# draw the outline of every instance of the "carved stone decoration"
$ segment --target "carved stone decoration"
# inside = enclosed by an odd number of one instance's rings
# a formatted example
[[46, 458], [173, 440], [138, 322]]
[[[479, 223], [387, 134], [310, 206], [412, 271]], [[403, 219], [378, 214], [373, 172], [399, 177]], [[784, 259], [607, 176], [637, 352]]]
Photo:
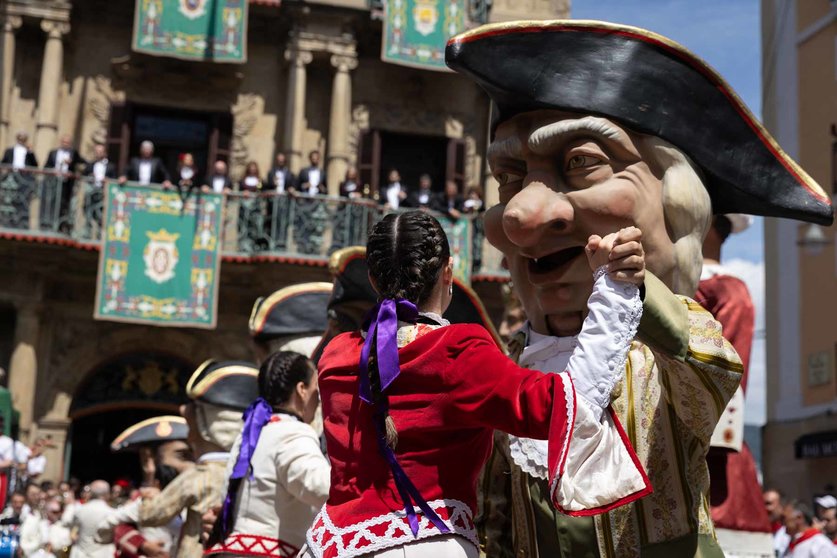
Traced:
[[370, 116], [368, 107], [363, 104], [353, 106], [352, 111], [348, 135], [349, 162], [353, 165], [358, 165], [357, 157], [359, 146], [360, 137], [363, 132], [370, 129]]
[[241, 94], [232, 109], [233, 121], [233, 134], [231, 148], [230, 172], [231, 176], [242, 176], [249, 157], [249, 148], [245, 140], [257, 122], [258, 116], [259, 97], [254, 94]]
[[102, 75], [97, 75], [92, 78], [88, 93], [86, 112], [97, 124], [90, 134], [82, 148], [83, 153], [92, 153], [94, 145], [98, 143], [106, 143], [107, 139], [111, 104], [124, 101], [124, 92], [118, 92], [114, 91], [108, 78]]

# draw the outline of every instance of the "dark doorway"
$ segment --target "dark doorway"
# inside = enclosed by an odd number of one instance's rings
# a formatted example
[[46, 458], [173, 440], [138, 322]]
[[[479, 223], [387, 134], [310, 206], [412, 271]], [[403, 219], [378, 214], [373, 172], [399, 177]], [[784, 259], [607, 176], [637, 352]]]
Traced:
[[434, 191], [442, 191], [446, 180], [455, 180], [463, 192], [465, 187], [465, 145], [464, 140], [439, 136], [416, 135], [390, 132], [372, 129], [361, 132], [357, 159], [360, 178], [364, 185], [368, 185], [371, 192], [377, 194], [386, 181], [389, 170], [393, 168], [398, 170], [402, 178], [402, 182], [409, 188], [417, 188], [420, 175], [426, 173], [432, 177]]
[[160, 351], [147, 350], [118, 355], [97, 365], [79, 386], [73, 398], [69, 413], [72, 423], [70, 441], [69, 474], [86, 481], [102, 478], [109, 481], [119, 478], [139, 479], [140, 472], [136, 455], [113, 454], [110, 450], [110, 443], [128, 427], [150, 417], [164, 415], [177, 415], [180, 404], [186, 401], [185, 386], [195, 367], [194, 363], [183, 360], [180, 356]]
[[112, 105], [110, 119], [108, 143], [109, 158], [118, 162], [120, 173], [124, 171], [129, 160], [138, 154], [140, 142], [148, 140], [155, 144], [155, 156], [160, 158], [174, 179], [180, 156], [184, 153], [192, 153], [199, 171], [199, 176], [203, 177], [216, 160], [228, 161], [230, 152], [232, 135], [232, 116], [228, 113], [201, 112], [128, 103]]
[[402, 179], [402, 183], [411, 189], [417, 189], [420, 175], [426, 173], [432, 177], [434, 191], [443, 191], [446, 174], [448, 138], [440, 137], [402, 134], [398, 133], [381, 132], [381, 159], [379, 179], [379, 184], [386, 185], [388, 172], [394, 168], [398, 170]]
[[114, 453], [110, 451], [110, 443], [127, 428], [145, 419], [164, 414], [177, 414], [162, 412], [156, 409], [122, 409], [90, 415], [73, 420], [71, 436], [69, 476], [78, 478], [84, 483], [101, 478], [112, 483], [116, 479], [128, 479], [138, 485], [141, 480], [141, 471], [137, 454], [129, 452]]

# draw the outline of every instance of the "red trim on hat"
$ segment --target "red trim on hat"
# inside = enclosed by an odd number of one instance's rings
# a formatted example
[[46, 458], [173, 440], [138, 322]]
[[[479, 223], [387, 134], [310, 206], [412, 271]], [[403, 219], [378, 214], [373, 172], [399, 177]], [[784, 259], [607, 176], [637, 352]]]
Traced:
[[569, 23], [563, 23], [552, 26], [533, 26], [490, 30], [480, 34], [475, 34], [460, 38], [455, 37], [449, 40], [448, 45], [457, 44], [463, 44], [488, 37], [519, 33], [528, 33], [545, 32], [549, 30], [558, 29], [574, 31], [585, 31], [604, 34], [618, 35], [645, 42], [659, 47], [676, 56], [705, 77], [718, 88], [748, 125], [756, 134], [762, 143], [798, 182], [802, 186], [816, 199], [830, 205], [830, 200], [826, 195], [822, 195], [813, 190], [806, 182], [766, 138], [747, 110], [729, 90], [725, 83], [719, 80], [717, 75], [705, 65], [698, 63], [696, 58], [688, 56], [686, 52], [660, 40], [630, 31], [605, 28], [599, 28]]

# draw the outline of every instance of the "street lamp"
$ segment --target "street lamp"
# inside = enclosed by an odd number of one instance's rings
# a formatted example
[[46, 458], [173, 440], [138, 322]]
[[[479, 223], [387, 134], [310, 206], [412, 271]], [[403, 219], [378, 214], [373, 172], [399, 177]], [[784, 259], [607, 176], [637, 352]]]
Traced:
[[816, 255], [820, 253], [825, 246], [831, 244], [822, 227], [816, 224], [809, 224], [802, 238], [796, 243], [803, 248], [808, 255]]

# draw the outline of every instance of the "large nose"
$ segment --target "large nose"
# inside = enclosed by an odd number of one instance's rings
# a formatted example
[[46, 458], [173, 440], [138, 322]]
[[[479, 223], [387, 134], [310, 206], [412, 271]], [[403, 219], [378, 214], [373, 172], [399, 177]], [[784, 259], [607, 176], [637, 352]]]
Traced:
[[543, 239], [545, 234], [557, 232], [566, 233], [571, 229], [574, 215], [574, 209], [566, 195], [549, 187], [545, 183], [538, 181], [533, 181], [526, 184], [506, 205], [503, 215], [503, 228], [510, 241], [522, 248], [535, 246]]

